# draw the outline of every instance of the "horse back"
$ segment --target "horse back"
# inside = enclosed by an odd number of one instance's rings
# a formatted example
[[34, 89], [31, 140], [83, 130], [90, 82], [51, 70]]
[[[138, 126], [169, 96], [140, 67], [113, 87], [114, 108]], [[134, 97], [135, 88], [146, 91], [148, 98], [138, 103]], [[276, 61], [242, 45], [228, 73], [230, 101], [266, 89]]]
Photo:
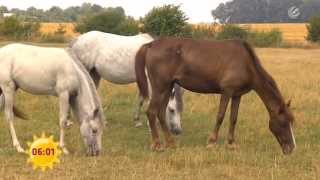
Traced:
[[[157, 72], [163, 71], [163, 74], [167, 74], [168, 78], [173, 76], [173, 80], [187, 89], [197, 92], [204, 93], [220, 93], [224, 90], [226, 86], [239, 86], [240, 89], [251, 81], [251, 58], [244, 47], [241, 41], [212, 41], [170, 38], [164, 38], [152, 42], [147, 54], [147, 59], [146, 66]], [[152, 65], [156, 63], [156, 67]], [[192, 88], [197, 86], [197, 89]]]
[[72, 59], [64, 49], [56, 48], [50, 48], [33, 46], [29, 45], [19, 44], [11, 44], [1, 48], [0, 53], [0, 68], [2, 72], [0, 74], [2, 78], [0, 83], [7, 81], [14, 81], [18, 87], [28, 92], [39, 94], [52, 94], [56, 93], [57, 89], [60, 89], [67, 85], [70, 90], [75, 87], [78, 81], [77, 77], [77, 73], [72, 63]]

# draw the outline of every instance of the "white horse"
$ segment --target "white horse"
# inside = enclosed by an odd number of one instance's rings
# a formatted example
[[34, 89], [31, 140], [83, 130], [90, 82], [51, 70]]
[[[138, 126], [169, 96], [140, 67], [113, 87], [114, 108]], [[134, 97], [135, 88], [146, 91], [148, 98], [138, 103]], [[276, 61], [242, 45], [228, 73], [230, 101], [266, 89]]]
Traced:
[[0, 96], [2, 108], [4, 105], [5, 117], [8, 122], [13, 143], [18, 152], [24, 152], [18, 140], [13, 123], [14, 117], [14, 99], [15, 91], [19, 88], [29, 93], [39, 95], [51, 95], [59, 97], [59, 106], [60, 110], [59, 114], [60, 136], [60, 140], [59, 144], [65, 154], [69, 154], [64, 142], [65, 128], [70, 106], [75, 116], [80, 122], [80, 131], [86, 147], [88, 155], [98, 155], [101, 150], [101, 141], [103, 129], [103, 120], [104, 118], [100, 101], [95, 88], [94, 83], [81, 63], [75, 59], [74, 60], [66, 50], [58, 48], [47, 48], [21, 44], [11, 44], [0, 48], [0, 86], [2, 94]]
[[[97, 88], [101, 77], [110, 82], [117, 84], [127, 84], [136, 82], [135, 69], [135, 56], [141, 45], [153, 41], [153, 38], [147, 34], [142, 34], [134, 36], [123, 36], [95, 31], [91, 31], [80, 36], [70, 43], [70, 47], [74, 53], [90, 73], [91, 76], [95, 82]], [[166, 110], [166, 121], [169, 128], [174, 134], [180, 134], [182, 131], [180, 119], [183, 104], [182, 97], [182, 89], [176, 84]], [[141, 126], [141, 122], [139, 120], [140, 110], [144, 100], [140, 95], [135, 113], [134, 119], [136, 123], [136, 126]]]

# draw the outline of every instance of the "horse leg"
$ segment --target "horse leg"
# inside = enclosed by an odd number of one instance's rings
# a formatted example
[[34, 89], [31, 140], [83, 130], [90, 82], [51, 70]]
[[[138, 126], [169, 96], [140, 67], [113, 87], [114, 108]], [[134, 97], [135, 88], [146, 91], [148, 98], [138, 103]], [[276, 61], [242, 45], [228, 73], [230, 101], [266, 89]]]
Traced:
[[4, 97], [1, 87], [0, 89], [0, 110], [2, 110], [4, 106]]
[[228, 144], [231, 145], [234, 143], [234, 133], [237, 121], [238, 111], [241, 98], [241, 96], [235, 96], [237, 97], [232, 97], [231, 110], [230, 119], [230, 123], [228, 137]]
[[141, 127], [143, 125], [141, 121], [140, 122], [140, 118], [141, 106], [142, 108], [144, 101], [144, 99], [140, 94], [139, 92], [138, 98], [138, 102], [136, 106], [135, 113], [134, 117], [135, 127]]
[[156, 117], [159, 111], [160, 105], [160, 103], [158, 99], [154, 96], [151, 99], [149, 106], [147, 110], [147, 115], [149, 122], [149, 126], [151, 130], [152, 140], [153, 141], [151, 147], [152, 150], [156, 151], [160, 151], [164, 150], [162, 149], [160, 140], [159, 135], [156, 124]]
[[220, 127], [223, 121], [228, 104], [230, 97], [226, 95], [222, 94], [220, 100], [219, 111], [218, 111], [216, 123], [213, 131], [209, 138], [208, 142], [209, 146], [210, 144], [214, 144], [216, 143], [218, 139], [218, 135]]
[[67, 121], [70, 108], [69, 101], [69, 94], [68, 92], [64, 92], [59, 94], [59, 117], [60, 135], [60, 140], [59, 145], [61, 148], [64, 154], [69, 154], [69, 153], [64, 143], [65, 129], [67, 126]]
[[5, 115], [6, 119], [9, 124], [10, 133], [12, 138], [13, 145], [19, 153], [20, 152], [24, 152], [24, 150], [21, 146], [18, 140], [15, 130], [13, 122], [14, 118], [13, 108], [14, 104], [14, 100], [15, 86], [14, 82], [9, 82], [7, 87], [2, 87], [2, 89], [4, 97], [4, 107]]
[[94, 82], [96, 87], [97, 90], [98, 88], [100, 83], [101, 77], [99, 73], [97, 72], [95, 68], [90, 71], [90, 75]]
[[172, 137], [171, 133], [168, 128], [166, 121], [166, 112], [167, 104], [168, 104], [171, 93], [171, 89], [168, 90], [170, 91], [166, 91], [160, 95], [161, 99], [160, 110], [158, 114], [158, 119], [159, 119], [162, 130], [163, 130], [166, 142], [166, 147], [175, 147], [175, 142], [173, 137]]

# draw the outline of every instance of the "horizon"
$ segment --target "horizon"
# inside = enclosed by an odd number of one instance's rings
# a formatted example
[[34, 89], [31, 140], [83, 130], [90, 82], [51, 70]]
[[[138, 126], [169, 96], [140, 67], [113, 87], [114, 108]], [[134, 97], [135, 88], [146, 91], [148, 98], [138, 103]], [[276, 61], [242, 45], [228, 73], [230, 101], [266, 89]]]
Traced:
[[63, 9], [74, 6], [80, 6], [84, 3], [88, 3], [95, 4], [99, 5], [105, 8], [110, 7], [116, 7], [120, 6], [124, 9], [127, 16], [131, 16], [137, 19], [146, 15], [153, 7], [162, 6], [168, 4], [181, 5], [181, 8], [185, 13], [188, 18], [188, 22], [193, 23], [206, 23], [215, 22], [210, 12], [214, 9], [221, 3], [227, 2], [229, 0], [224, 0], [212, 1], [208, 0], [190, 1], [183, 2], [182, 0], [158, 0], [146, 1], [140, 0], [136, 1], [122, 0], [111, 0], [107, 1], [103, 0], [71, 0], [67, 1], [61, 0], [57, 0], [49, 2], [45, 2], [41, 0], [31, 0], [22, 2], [19, 0], [1, 0], [0, 6], [6, 6], [10, 10], [14, 8], [25, 10], [30, 7], [34, 7], [40, 9], [47, 10], [54, 6], [57, 6]]

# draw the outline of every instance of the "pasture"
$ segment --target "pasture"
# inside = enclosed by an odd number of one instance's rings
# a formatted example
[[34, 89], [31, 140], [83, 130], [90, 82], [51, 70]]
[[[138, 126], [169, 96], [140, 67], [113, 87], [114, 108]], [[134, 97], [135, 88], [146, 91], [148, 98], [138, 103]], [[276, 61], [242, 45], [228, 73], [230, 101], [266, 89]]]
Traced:
[[[134, 84], [128, 86], [114, 85], [104, 81], [100, 86], [99, 91], [109, 124], [104, 131], [103, 143], [104, 151], [100, 157], [86, 157], [82, 147], [82, 141], [77, 123], [68, 130], [66, 137], [66, 145], [72, 153], [68, 156], [62, 155], [60, 164], [55, 164], [54, 169], [45, 172], [33, 171], [31, 166], [26, 163], [27, 156], [23, 154], [18, 154], [12, 146], [8, 127], [1, 112], [0, 123], [0, 179], [247, 179], [320, 179], [320, 173], [320, 77], [320, 49], [257, 49], [258, 54], [265, 68], [274, 77], [286, 99], [291, 98], [293, 110], [296, 120], [294, 128], [297, 144], [297, 150], [291, 155], [283, 156], [280, 147], [268, 128], [268, 114], [262, 102], [254, 92], [250, 93], [242, 98], [236, 132], [236, 141], [239, 146], [236, 150], [231, 150], [226, 147], [226, 137], [229, 120], [229, 110], [220, 132], [220, 141], [214, 149], [206, 149], [206, 141], [215, 121], [219, 100], [219, 95], [203, 95], [187, 92], [184, 97], [185, 103], [185, 108], [182, 118], [183, 134], [176, 138], [179, 147], [175, 149], [170, 149], [160, 153], [150, 151], [150, 135], [146, 125], [140, 128], [135, 128], [132, 121], [137, 89]], [[52, 134], [57, 142], [59, 133], [58, 120], [58, 106], [56, 97], [34, 96], [19, 92], [16, 99], [16, 104], [28, 114], [31, 119], [26, 121], [17, 119], [15, 123], [16, 130], [23, 147], [27, 148], [26, 141], [32, 141], [33, 134], [40, 135], [43, 130], [47, 134]], [[142, 115], [142, 119], [146, 120], [146, 116]]]

